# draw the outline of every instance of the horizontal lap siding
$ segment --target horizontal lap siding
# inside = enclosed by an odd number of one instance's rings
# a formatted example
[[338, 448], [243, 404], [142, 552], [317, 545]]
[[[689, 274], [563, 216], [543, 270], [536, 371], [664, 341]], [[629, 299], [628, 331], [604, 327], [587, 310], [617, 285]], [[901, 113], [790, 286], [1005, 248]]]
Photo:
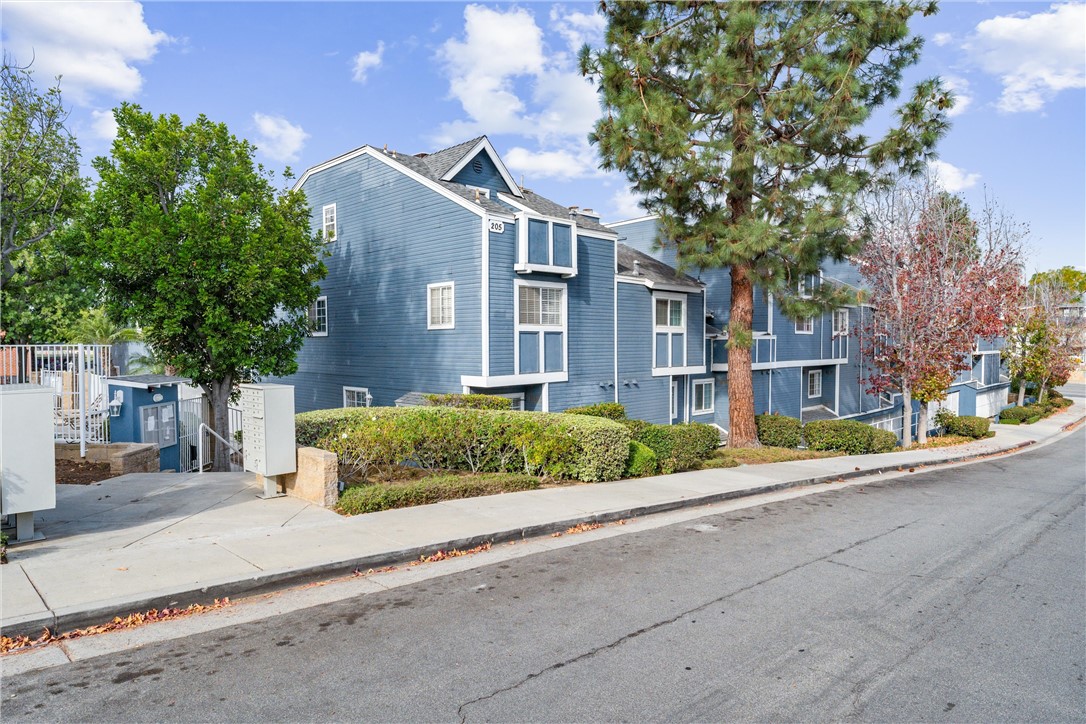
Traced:
[[619, 402], [624, 405], [629, 417], [664, 424], [668, 423], [669, 401], [669, 377], [652, 377], [652, 365], [653, 315], [651, 292], [643, 286], [623, 283], [618, 285], [619, 355]]
[[[454, 176], [452, 180], [457, 183], [491, 190], [491, 198], [496, 200], [496, 193], [512, 194], [510, 190], [493, 162], [485, 151], [480, 151], [471, 161]], [[477, 159], [481, 165], [481, 172], [477, 173], [474, 169], [474, 163]]]
[[689, 293], [687, 297], [687, 325], [686, 344], [686, 365], [691, 366], [705, 364], [705, 316], [704, 298], [701, 293]]
[[567, 284], [568, 344], [568, 381], [549, 385], [549, 406], [551, 411], [558, 412], [568, 408], [614, 400], [614, 387], [601, 386], [600, 382], [614, 384], [614, 241], [577, 235], [577, 275], [565, 280], [549, 275], [524, 275], [528, 277], [540, 276], [550, 281], [563, 281]]
[[514, 375], [514, 289], [513, 279], [518, 277], [513, 270], [515, 262], [517, 238], [515, 223], [505, 222], [503, 234], [490, 232], [489, 259], [489, 277], [490, 297], [489, 301], [490, 375]]
[[[319, 228], [323, 205], [337, 203], [338, 239], [329, 244], [328, 275], [321, 283], [321, 294], [328, 297], [329, 335], [308, 339], [298, 355], [299, 372], [281, 381], [295, 385], [297, 410], [342, 406], [342, 386], [368, 387], [375, 405], [390, 405], [408, 391], [459, 392], [461, 375], [481, 373], [480, 303], [481, 221], [476, 215], [377, 160], [361, 156], [310, 176], [303, 188], [311, 206], [314, 226]], [[455, 329], [427, 330], [427, 283], [455, 282]]]
[[[711, 375], [698, 375], [690, 377], [690, 407], [691, 421], [705, 423], [711, 423], [715, 422], [716, 408], [716, 388], [717, 384], [715, 378]], [[711, 379], [714, 383], [714, 388], [713, 392], [714, 398], [714, 409], [712, 412], [698, 413], [694, 413], [694, 402], [697, 398], [694, 392], [694, 383]]]
[[800, 369], [796, 368], [773, 370], [772, 375], [772, 412], [796, 418], [800, 418], [801, 396], [803, 390], [801, 386], [802, 375]]

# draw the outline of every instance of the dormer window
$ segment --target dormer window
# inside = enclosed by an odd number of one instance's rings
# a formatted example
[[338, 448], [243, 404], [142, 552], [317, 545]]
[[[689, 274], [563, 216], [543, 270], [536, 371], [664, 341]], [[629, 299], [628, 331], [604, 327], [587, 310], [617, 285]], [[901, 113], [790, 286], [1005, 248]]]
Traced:
[[531, 272], [547, 272], [561, 274], [566, 277], [576, 275], [576, 225], [573, 223], [518, 214], [518, 252], [515, 270], [522, 273]]

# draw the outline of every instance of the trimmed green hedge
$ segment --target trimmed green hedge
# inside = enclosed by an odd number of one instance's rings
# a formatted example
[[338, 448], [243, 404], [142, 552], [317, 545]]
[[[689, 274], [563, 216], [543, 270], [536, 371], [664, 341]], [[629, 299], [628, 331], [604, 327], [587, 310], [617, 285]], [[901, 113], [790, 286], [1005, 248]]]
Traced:
[[1012, 407], [1001, 411], [999, 417], [1000, 421], [1005, 422], [1009, 421], [1020, 422], [1032, 416], [1035, 412], [1031, 406], [1024, 406], [1022, 407]]
[[339, 456], [341, 478], [356, 476], [364, 480], [376, 469], [406, 464], [430, 470], [465, 470], [473, 472], [513, 472], [592, 482], [619, 479], [623, 474], [629, 451], [630, 434], [623, 425], [604, 419], [580, 415], [429, 407], [397, 408], [341, 408], [303, 413], [296, 416], [297, 443], [329, 450]]
[[656, 455], [651, 448], [635, 440], [631, 440], [629, 446], [629, 454], [626, 465], [625, 476], [630, 477], [640, 477], [654, 475], [658, 467]]
[[986, 418], [971, 416], [958, 416], [949, 421], [946, 429], [948, 434], [957, 435], [979, 439], [987, 437], [989, 431], [990, 421]]
[[624, 407], [621, 403], [607, 402], [590, 405], [565, 409], [565, 414], [576, 414], [600, 417], [617, 421], [621, 421], [626, 420], [626, 412]]
[[465, 409], [510, 410], [512, 407], [512, 399], [495, 395], [479, 394], [444, 393], [442, 394], [428, 394], [424, 395], [429, 405]]
[[864, 423], [850, 420], [822, 420], [808, 423], [802, 427], [808, 449], [827, 451], [831, 450], [840, 451], [853, 455], [888, 452], [897, 446], [897, 436], [892, 432], [878, 429]]
[[337, 505], [337, 511], [346, 515], [354, 515], [390, 509], [429, 504], [441, 501], [510, 492], [538, 489], [541, 483], [537, 477], [523, 474], [495, 473], [472, 476], [434, 475], [409, 484], [399, 485], [373, 485], [351, 486], [345, 490]]
[[778, 414], [766, 414], [756, 416], [757, 433], [759, 442], [766, 446], [786, 448], [796, 448], [800, 445], [802, 438], [802, 425], [799, 419]]
[[672, 425], [658, 425], [639, 420], [623, 420], [629, 430], [633, 439], [647, 446], [655, 453], [661, 474], [668, 474], [697, 467], [699, 462], [710, 457], [719, 445], [719, 433], [715, 427], [701, 423], [687, 423]]

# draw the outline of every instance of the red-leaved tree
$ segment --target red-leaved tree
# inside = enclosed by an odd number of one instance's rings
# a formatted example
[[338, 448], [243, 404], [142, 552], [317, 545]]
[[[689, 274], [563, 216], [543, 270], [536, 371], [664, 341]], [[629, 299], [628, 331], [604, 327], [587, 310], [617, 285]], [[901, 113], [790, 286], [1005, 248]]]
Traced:
[[913, 399], [920, 403], [919, 443], [925, 442], [928, 405], [946, 398], [947, 388], [958, 372], [969, 369], [979, 339], [993, 339], [1004, 335], [1007, 318], [1018, 302], [1025, 227], [1013, 221], [995, 204], [987, 200], [978, 221], [973, 220], [963, 200], [939, 189], [934, 177], [914, 182], [904, 182], [867, 198], [867, 222], [870, 236], [861, 252], [860, 269], [870, 293], [869, 302], [874, 309], [872, 327], [865, 331], [865, 354], [871, 358], [875, 372], [866, 380], [872, 392], [901, 392], [904, 402], [902, 445], [911, 444], [911, 412]]

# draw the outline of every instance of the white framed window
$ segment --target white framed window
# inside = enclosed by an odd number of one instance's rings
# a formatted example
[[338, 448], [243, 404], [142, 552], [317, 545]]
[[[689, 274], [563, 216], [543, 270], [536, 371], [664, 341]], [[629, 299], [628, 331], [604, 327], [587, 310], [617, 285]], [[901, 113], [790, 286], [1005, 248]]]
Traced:
[[833, 310], [833, 336], [844, 336], [848, 334], [849, 326], [849, 312], [847, 308], [841, 308]]
[[658, 292], [653, 294], [653, 364], [654, 368], [683, 367], [686, 363], [686, 295]]
[[455, 325], [454, 309], [455, 305], [455, 294], [453, 282], [430, 283], [427, 287], [427, 329], [453, 329]]
[[887, 407], [893, 405], [894, 396], [894, 392], [885, 391], [879, 392], [879, 397], [880, 407]]
[[814, 330], [814, 317], [808, 317], [795, 321], [795, 334], [813, 334]]
[[343, 386], [343, 407], [369, 407], [372, 399], [367, 388], [357, 387]]
[[522, 281], [514, 280], [514, 369], [516, 374], [559, 373], [567, 371], [568, 344], [567, 339], [568, 321], [566, 284], [550, 282]]
[[517, 214], [517, 229], [518, 239], [517, 258], [514, 270], [523, 273], [538, 271], [556, 273], [571, 277], [577, 273], [577, 233], [576, 224], [571, 221], [529, 215], [526, 211]]
[[822, 277], [822, 273], [820, 269], [817, 274], [802, 274], [797, 281], [797, 294], [802, 298], [811, 298], [813, 295], [813, 289]]
[[501, 393], [496, 396], [507, 398], [511, 400], [511, 409], [518, 411], [525, 411], [525, 399], [523, 393]]
[[328, 335], [328, 309], [326, 296], [320, 296], [309, 306], [308, 316], [310, 331], [310, 335], [315, 337]]
[[820, 370], [810, 370], [807, 375], [807, 398], [820, 398], [822, 395], [822, 374]]
[[565, 289], [560, 287], [544, 287], [523, 285], [519, 287], [518, 296], [519, 306], [518, 319], [521, 327], [564, 327], [564, 299]]
[[698, 380], [693, 383], [693, 412], [696, 414], [710, 413], [714, 411], [714, 380]]
[[337, 237], [337, 222], [336, 203], [323, 206], [322, 219], [322, 229], [324, 241], [328, 242], [335, 241]]

